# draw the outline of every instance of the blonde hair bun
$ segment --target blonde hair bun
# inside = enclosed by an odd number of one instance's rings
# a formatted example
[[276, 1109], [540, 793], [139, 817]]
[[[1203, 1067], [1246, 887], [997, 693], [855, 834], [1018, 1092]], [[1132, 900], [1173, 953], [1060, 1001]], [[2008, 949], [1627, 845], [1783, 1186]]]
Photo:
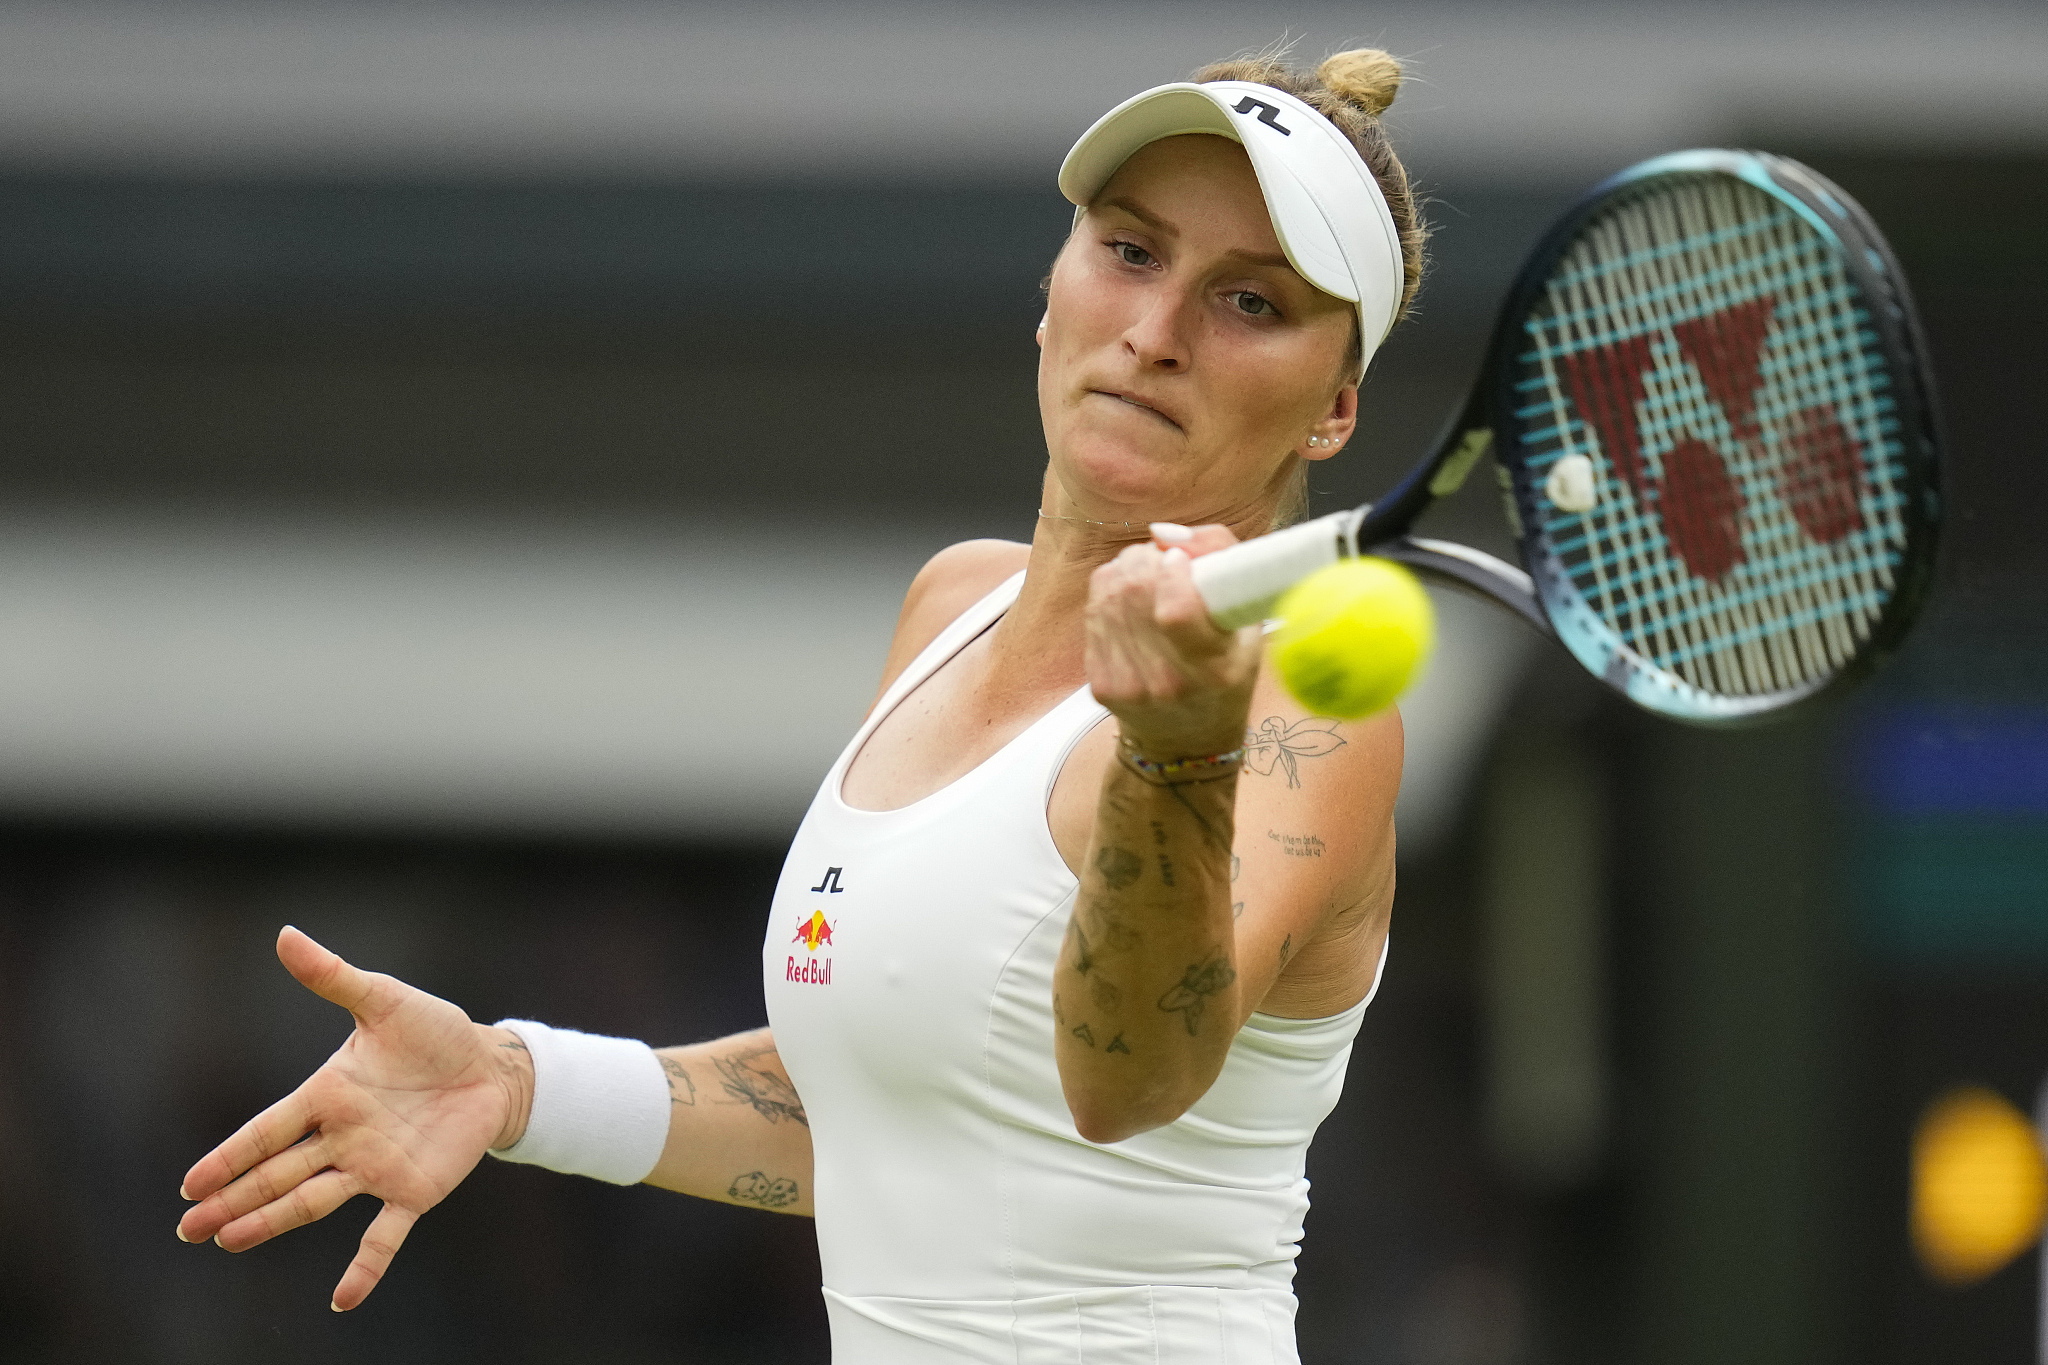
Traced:
[[1404, 67], [1400, 60], [1382, 49], [1361, 48], [1337, 53], [1326, 58], [1316, 70], [1316, 77], [1326, 89], [1377, 117], [1395, 100], [1403, 79]]
[[1403, 79], [1403, 63], [1384, 50], [1364, 48], [1341, 52], [1324, 59], [1312, 78], [1285, 65], [1283, 48], [1276, 48], [1207, 65], [1192, 75], [1195, 82], [1233, 81], [1267, 85], [1300, 98], [1329, 120], [1352, 144], [1379, 185], [1400, 240], [1404, 266], [1401, 312], [1405, 316], [1422, 278], [1427, 230], [1405, 171], [1378, 116], [1393, 102]]

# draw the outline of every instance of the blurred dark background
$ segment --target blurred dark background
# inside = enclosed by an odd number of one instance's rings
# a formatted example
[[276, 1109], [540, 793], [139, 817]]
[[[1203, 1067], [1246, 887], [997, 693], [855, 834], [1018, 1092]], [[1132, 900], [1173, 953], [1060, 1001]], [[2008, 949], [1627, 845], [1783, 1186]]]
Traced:
[[[783, 842], [869, 696], [900, 591], [924, 556], [965, 535], [1029, 536], [1042, 459], [1032, 385], [1038, 285], [1070, 216], [1051, 180], [1066, 143], [1118, 98], [1289, 30], [1308, 59], [1362, 37], [1418, 58], [1396, 125], [1439, 232], [1423, 310], [1374, 365], [1364, 439], [1315, 479], [1326, 509], [1367, 498], [1424, 445], [1461, 396], [1499, 289], [1553, 212], [1591, 181], [1641, 155], [1706, 142], [1763, 146], [1807, 160], [1860, 198], [1897, 245], [1920, 296], [1951, 432], [1945, 558], [1924, 621], [1897, 658], [1850, 699], [1765, 730], [1709, 734], [1646, 721], [1486, 611], [1445, 601], [1443, 655], [1412, 705], [1396, 944], [1339, 1107], [1311, 1153], [1316, 1200], [1299, 1277], [1303, 1360], [1394, 1365], [2032, 1361], [2038, 1263], [2032, 1253], [1969, 1290], [1936, 1289], [1913, 1263], [1906, 1235], [1907, 1144], [1922, 1107], [1952, 1083], [1983, 1082], [2026, 1108], [2048, 1062], [2048, 483], [2038, 416], [2048, 351], [2048, 13], [2038, 5], [1721, 7], [1455, 4], [1391, 9], [895, 5], [0, 5], [0, 1360], [824, 1361], [824, 1322], [807, 1223], [489, 1163], [415, 1231], [385, 1287], [344, 1319], [325, 1309], [368, 1207], [235, 1258], [173, 1239], [182, 1170], [339, 1045], [346, 1020], [293, 985], [269, 952], [282, 922], [468, 1008], [675, 1043], [761, 1023], [756, 949]], [[1484, 493], [1439, 513], [1442, 531], [1508, 552]]]

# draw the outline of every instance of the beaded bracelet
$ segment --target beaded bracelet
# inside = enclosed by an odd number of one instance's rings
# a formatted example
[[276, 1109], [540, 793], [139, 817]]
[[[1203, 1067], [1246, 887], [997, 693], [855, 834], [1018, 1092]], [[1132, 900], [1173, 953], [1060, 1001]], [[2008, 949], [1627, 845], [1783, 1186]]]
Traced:
[[1170, 760], [1162, 762], [1148, 759], [1137, 753], [1129, 742], [1119, 738], [1118, 757], [1123, 766], [1145, 781], [1161, 786], [1214, 780], [1235, 774], [1242, 766], [1246, 751], [1242, 746], [1219, 754]]

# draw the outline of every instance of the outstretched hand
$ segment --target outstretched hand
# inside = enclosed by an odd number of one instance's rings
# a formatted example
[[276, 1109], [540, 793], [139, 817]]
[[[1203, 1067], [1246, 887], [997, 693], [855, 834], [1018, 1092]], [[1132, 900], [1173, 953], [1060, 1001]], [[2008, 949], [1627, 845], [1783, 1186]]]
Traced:
[[1133, 545], [1093, 572], [1086, 612], [1086, 669], [1095, 698], [1117, 716], [1122, 735], [1157, 757], [1178, 757], [1231, 750], [1241, 742], [1261, 654], [1261, 628], [1253, 625], [1234, 632], [1220, 631], [1211, 620], [1190, 573], [1191, 558], [1237, 543], [1226, 527], [1211, 525], [1194, 528], [1170, 528], [1176, 542], [1163, 550], [1153, 543]]
[[359, 970], [293, 927], [286, 927], [277, 940], [278, 957], [301, 985], [354, 1015], [355, 1030], [336, 1053], [291, 1094], [264, 1111], [190, 1168], [180, 1191], [196, 1202], [179, 1220], [178, 1237], [191, 1243], [211, 1239], [228, 1252], [242, 1251], [327, 1215], [360, 1193], [384, 1201], [332, 1296], [336, 1312], [358, 1306], [377, 1284], [417, 1219], [453, 1191], [490, 1148], [510, 1145], [523, 1129], [531, 1093], [531, 1063], [514, 1034], [475, 1025], [460, 1008], [388, 976]]

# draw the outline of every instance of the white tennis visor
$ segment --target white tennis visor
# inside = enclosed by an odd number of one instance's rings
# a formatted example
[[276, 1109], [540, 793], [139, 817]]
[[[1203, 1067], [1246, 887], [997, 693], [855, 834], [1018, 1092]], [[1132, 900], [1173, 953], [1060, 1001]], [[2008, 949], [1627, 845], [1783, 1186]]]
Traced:
[[1230, 138], [1244, 147], [1260, 184], [1280, 246], [1297, 272], [1318, 289], [1356, 304], [1364, 359], [1368, 364], [1397, 317], [1405, 277], [1400, 242], [1388, 205], [1370, 169], [1342, 131], [1303, 100], [1272, 87], [1251, 82], [1227, 81], [1208, 83], [1177, 82], [1149, 89], [1114, 108], [1083, 134], [1066, 157], [1058, 179], [1063, 195], [1084, 210], [1128, 158], [1154, 141], [1183, 134], [1211, 134]]

